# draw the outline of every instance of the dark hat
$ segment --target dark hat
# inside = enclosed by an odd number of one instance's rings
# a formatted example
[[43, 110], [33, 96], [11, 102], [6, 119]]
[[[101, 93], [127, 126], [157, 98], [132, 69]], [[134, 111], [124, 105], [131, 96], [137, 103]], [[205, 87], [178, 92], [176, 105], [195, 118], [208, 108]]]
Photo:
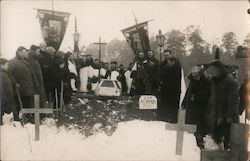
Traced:
[[63, 51], [58, 51], [55, 53], [55, 57], [58, 57], [63, 58], [64, 56], [65, 55]]
[[35, 45], [31, 45], [30, 50], [37, 51], [35, 50], [39, 49], [39, 47]]
[[209, 65], [206, 71], [207, 74], [213, 77], [218, 77], [226, 74], [226, 70], [225, 66], [221, 61], [217, 60], [213, 61], [209, 64]]
[[116, 64], [117, 66], [117, 62], [116, 61], [112, 61], [111, 64]]
[[3, 58], [0, 58], [0, 65], [4, 65], [7, 61], [8, 63], [8, 60]]
[[22, 46], [18, 47], [16, 52], [23, 51], [21, 50], [26, 50], [26, 48]]

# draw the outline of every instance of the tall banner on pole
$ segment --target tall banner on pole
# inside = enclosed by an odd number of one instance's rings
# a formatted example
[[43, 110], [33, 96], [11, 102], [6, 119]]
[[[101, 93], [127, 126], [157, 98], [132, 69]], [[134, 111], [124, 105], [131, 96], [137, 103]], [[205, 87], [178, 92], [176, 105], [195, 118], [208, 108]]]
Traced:
[[54, 47], [57, 52], [59, 49], [65, 34], [67, 27], [70, 13], [57, 11], [40, 9], [37, 9], [37, 16], [39, 19], [40, 24], [42, 32], [42, 35], [45, 42], [48, 46], [50, 46]]
[[148, 50], [150, 50], [150, 47], [148, 35], [148, 21], [146, 21], [141, 23], [140, 23], [122, 30], [121, 30], [127, 41], [134, 52], [136, 54], [141, 51], [145, 53], [147, 55]]

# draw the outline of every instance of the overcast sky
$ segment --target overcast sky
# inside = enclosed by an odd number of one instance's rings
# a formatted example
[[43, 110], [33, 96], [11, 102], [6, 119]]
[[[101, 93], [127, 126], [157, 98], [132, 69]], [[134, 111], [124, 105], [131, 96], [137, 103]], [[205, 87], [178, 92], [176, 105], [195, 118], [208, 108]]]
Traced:
[[[115, 38], [124, 39], [120, 30], [134, 24], [133, 9], [139, 22], [155, 19], [149, 23], [149, 31], [150, 35], [156, 35], [160, 28], [164, 33], [173, 29], [177, 29], [182, 30], [189, 25], [200, 26], [205, 40], [211, 43], [222, 36], [225, 32], [232, 31], [236, 33], [239, 42], [242, 43], [249, 31], [248, 29], [250, 25], [249, 21], [250, 17], [247, 13], [249, 5], [248, 1], [98, 1], [66, 1], [54, 0], [54, 10], [70, 12], [71, 14], [66, 34], [60, 49], [66, 51], [69, 47], [73, 48], [74, 17], [76, 16], [78, 21], [78, 29], [81, 34], [81, 44], [87, 45], [96, 41], [100, 35], [106, 43]], [[29, 48], [31, 44], [38, 44], [43, 41], [42, 38], [39, 22], [36, 16], [36, 10], [33, 8], [52, 9], [52, 1], [48, 0], [40, 1], [17, 1], [5, 0], [1, 2], [1, 55], [6, 58], [12, 58], [18, 46], [22, 45]]]

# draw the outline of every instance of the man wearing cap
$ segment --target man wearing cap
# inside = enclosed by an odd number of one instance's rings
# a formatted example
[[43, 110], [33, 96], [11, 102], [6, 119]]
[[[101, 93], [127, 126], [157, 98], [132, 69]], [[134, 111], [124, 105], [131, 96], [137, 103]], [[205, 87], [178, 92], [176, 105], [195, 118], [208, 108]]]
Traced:
[[[26, 108], [32, 108], [34, 104], [33, 101], [34, 98], [33, 98], [35, 94], [39, 94], [38, 89], [35, 78], [34, 74], [33, 74], [29, 63], [25, 60], [24, 59], [27, 51], [26, 50], [24, 47], [20, 46], [17, 50], [16, 52], [16, 56], [12, 59], [9, 62], [9, 66], [8, 73], [9, 71], [12, 75], [12, 82], [13, 82], [17, 83], [15, 84], [19, 89], [19, 91], [23, 107]], [[20, 106], [19, 109], [20, 111]]]

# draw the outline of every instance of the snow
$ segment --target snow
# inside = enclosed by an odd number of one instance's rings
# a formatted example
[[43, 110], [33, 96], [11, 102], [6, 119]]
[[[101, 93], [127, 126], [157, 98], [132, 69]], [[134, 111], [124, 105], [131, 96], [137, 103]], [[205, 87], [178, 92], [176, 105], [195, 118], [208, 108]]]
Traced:
[[200, 151], [196, 144], [194, 135], [185, 132], [184, 135], [183, 152], [182, 156], [175, 155], [176, 131], [169, 131], [165, 129], [166, 123], [158, 121], [144, 121], [136, 120], [125, 122], [120, 122], [115, 132], [110, 137], [102, 131], [97, 129], [101, 128], [102, 124], [97, 124], [93, 127], [94, 135], [86, 137], [73, 127], [69, 130], [62, 126], [56, 127], [55, 121], [52, 119], [48, 119], [44, 121], [40, 127], [40, 141], [34, 141], [34, 124], [26, 124], [23, 128], [19, 122], [5, 121], [1, 128], [1, 160], [169, 160], [173, 161], [178, 160], [187, 161], [189, 160], [196, 161], [200, 160]]

